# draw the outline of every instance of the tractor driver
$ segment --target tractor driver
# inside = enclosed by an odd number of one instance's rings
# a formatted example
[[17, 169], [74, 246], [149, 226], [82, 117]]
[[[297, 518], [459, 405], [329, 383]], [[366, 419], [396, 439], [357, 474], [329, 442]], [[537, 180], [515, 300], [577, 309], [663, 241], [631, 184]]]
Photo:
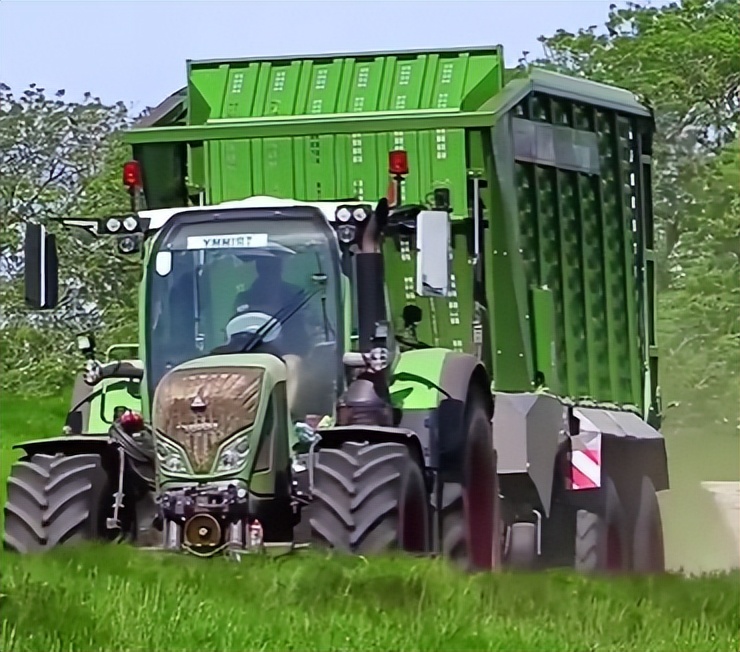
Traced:
[[255, 263], [257, 275], [250, 287], [236, 296], [234, 308], [236, 313], [242, 313], [247, 311], [263, 309], [269, 307], [273, 310], [266, 310], [269, 314], [273, 314], [282, 307], [292, 302], [303, 291], [299, 286], [286, 282], [283, 278], [283, 258], [274, 254], [273, 256], [260, 256], [256, 258]]
[[[312, 350], [312, 339], [309, 334], [308, 323], [311, 319], [309, 301], [287, 319], [281, 320], [282, 332], [279, 346], [272, 347], [272, 341], [255, 349], [277, 354], [285, 363], [288, 369], [287, 398], [290, 411], [294, 420], [303, 420], [308, 412], [311, 401], [309, 386], [303, 377], [305, 364], [304, 359]], [[257, 276], [249, 288], [235, 296], [233, 315], [256, 311], [273, 316], [289, 307], [294, 307], [307, 297], [307, 289], [283, 280], [283, 257], [278, 255], [257, 256], [255, 261]]]
[[[307, 290], [283, 280], [283, 257], [279, 255], [262, 255], [255, 258], [257, 276], [249, 288], [235, 296], [233, 315], [237, 315], [256, 311], [263, 312], [272, 316], [301, 301], [306, 296]], [[280, 338], [284, 344], [280, 347], [286, 352], [302, 356], [309, 352], [311, 348], [307, 324], [307, 314], [308, 304], [306, 304], [282, 324], [283, 334]]]

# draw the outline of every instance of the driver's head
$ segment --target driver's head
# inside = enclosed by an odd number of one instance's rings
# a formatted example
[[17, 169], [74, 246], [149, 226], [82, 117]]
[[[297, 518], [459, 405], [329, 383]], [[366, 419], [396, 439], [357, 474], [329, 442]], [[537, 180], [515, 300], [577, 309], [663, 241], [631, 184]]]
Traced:
[[277, 256], [269, 256], [265, 257], [258, 257], [256, 260], [256, 267], [257, 275], [267, 280], [274, 278], [276, 279], [280, 279], [282, 275], [282, 259]]

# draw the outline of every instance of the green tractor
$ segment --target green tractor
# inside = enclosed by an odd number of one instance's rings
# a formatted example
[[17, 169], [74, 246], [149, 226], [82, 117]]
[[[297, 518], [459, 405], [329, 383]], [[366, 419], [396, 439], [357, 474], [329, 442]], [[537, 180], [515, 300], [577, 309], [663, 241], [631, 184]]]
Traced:
[[[503, 86], [500, 48], [482, 50], [336, 55], [317, 58], [189, 62], [188, 89], [169, 98], [127, 135], [135, 158], [123, 169], [133, 208], [126, 216], [66, 222], [115, 239], [121, 252], [143, 257], [137, 357], [97, 362], [90, 337], [82, 337], [79, 349], [88, 357], [62, 437], [23, 443], [24, 457], [12, 468], [5, 511], [5, 545], [27, 553], [82, 539], [117, 540], [205, 556], [311, 546], [362, 555], [394, 550], [444, 556], [467, 569], [573, 567], [583, 570], [660, 572], [665, 563], [657, 492], [668, 487], [665, 441], [662, 437], [654, 326], [651, 182], [652, 114], [628, 92], [540, 71]], [[55, 236], [31, 224], [26, 231], [27, 300], [36, 309], [54, 308], [57, 295]]]
[[[312, 543], [362, 554], [396, 548], [421, 553], [433, 551], [433, 494], [442, 493], [432, 469], [449, 464], [451, 480], [475, 479], [475, 493], [463, 492], [483, 529], [466, 546], [462, 502], [440, 513], [440, 531], [457, 554], [491, 568], [498, 538], [495, 457], [491, 437], [492, 400], [486, 370], [473, 355], [428, 347], [401, 353], [390, 322], [380, 238], [399, 229], [415, 229], [422, 234], [418, 283], [421, 293], [432, 292], [450, 245], [446, 210], [390, 209], [386, 198], [377, 204], [306, 203], [259, 197], [223, 205], [148, 211], [89, 224], [98, 234], [118, 232], [125, 221], [144, 254], [143, 305], [144, 365], [131, 361], [89, 362], [81, 382], [90, 387], [124, 381], [139, 386], [131, 394], [141, 396], [141, 414], [124, 404], [113, 407], [115, 420], [106, 436], [73, 435], [23, 444], [30, 456], [16, 464], [9, 486], [5, 542], [17, 550], [45, 549], [75, 537], [116, 538], [151, 543], [154, 531], [165, 549], [184, 549], [201, 556], [275, 546], [286, 547]], [[54, 237], [30, 224], [26, 235], [27, 279], [31, 304], [49, 308], [56, 290]], [[427, 432], [421, 434], [410, 428], [422, 415], [413, 410], [404, 423], [402, 403], [417, 389], [439, 392], [438, 405], [426, 410]], [[357, 297], [356, 342], [353, 347], [350, 294]], [[462, 450], [453, 450], [463, 431], [469, 433]], [[89, 354], [92, 344], [83, 336], [79, 348]]]

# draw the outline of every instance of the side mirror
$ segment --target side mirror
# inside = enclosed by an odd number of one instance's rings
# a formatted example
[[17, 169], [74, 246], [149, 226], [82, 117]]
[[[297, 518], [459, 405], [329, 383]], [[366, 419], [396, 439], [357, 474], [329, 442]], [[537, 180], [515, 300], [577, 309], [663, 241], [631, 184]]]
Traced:
[[429, 297], [447, 297], [450, 292], [450, 262], [449, 258], [450, 236], [450, 227], [449, 214], [445, 211], [426, 210], [418, 213], [416, 220], [417, 248], [416, 283], [416, 291], [418, 295]]
[[55, 236], [48, 233], [43, 226], [30, 223], [26, 225], [24, 251], [25, 302], [31, 309], [38, 310], [52, 309], [56, 307], [58, 302], [58, 261]]

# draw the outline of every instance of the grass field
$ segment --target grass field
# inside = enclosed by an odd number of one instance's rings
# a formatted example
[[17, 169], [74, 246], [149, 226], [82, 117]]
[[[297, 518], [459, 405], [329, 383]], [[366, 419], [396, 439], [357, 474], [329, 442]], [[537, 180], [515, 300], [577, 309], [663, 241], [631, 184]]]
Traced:
[[[140, 552], [123, 547], [92, 548], [57, 551], [42, 558], [3, 554], [0, 584], [0, 648], [1, 652], [134, 651], [351, 650], [409, 650], [622, 651], [679, 652], [688, 651], [737, 652], [740, 648], [740, 572], [689, 579], [677, 575], [655, 578], [590, 579], [563, 572], [464, 577], [437, 560], [329, 558], [313, 554], [277, 559], [248, 559], [237, 565], [221, 560], [205, 561]], [[4, 502], [4, 479], [13, 458], [9, 447], [17, 440], [58, 432], [65, 412], [65, 400], [34, 402], [3, 396], [0, 408], [0, 443], [2, 447], [2, 496]]]

